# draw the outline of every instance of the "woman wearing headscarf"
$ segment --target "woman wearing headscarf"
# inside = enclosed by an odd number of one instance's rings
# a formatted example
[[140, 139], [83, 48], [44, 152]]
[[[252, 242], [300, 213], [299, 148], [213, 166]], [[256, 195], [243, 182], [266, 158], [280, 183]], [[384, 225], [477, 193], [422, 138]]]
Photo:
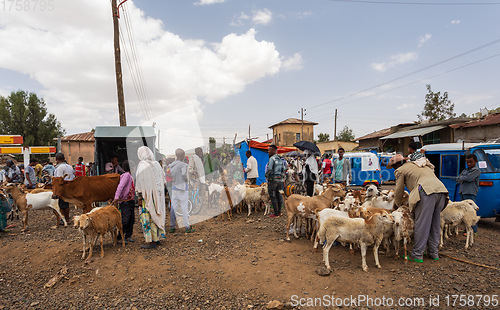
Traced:
[[314, 184], [317, 180], [319, 171], [318, 170], [318, 165], [316, 159], [311, 151], [306, 149], [304, 153], [306, 157], [305, 163], [303, 167], [303, 182], [306, 187], [306, 192], [308, 196], [312, 197], [314, 193]]
[[165, 230], [165, 196], [164, 191], [165, 177], [164, 172], [159, 163], [155, 160], [154, 155], [148, 147], [143, 146], [138, 149], [138, 157], [140, 161], [137, 167], [136, 178], [136, 190], [139, 194], [140, 200], [140, 219], [146, 244], [140, 247], [148, 249], [155, 248], [160, 240], [164, 238]]

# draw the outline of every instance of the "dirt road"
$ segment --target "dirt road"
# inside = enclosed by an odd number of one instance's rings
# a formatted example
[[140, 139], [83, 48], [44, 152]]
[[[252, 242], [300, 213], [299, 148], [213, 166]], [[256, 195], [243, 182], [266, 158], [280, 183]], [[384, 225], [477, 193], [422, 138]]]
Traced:
[[[500, 271], [464, 263], [443, 257], [437, 262], [425, 260], [423, 264], [409, 263], [380, 255], [383, 270], [375, 268], [372, 252], [368, 250], [367, 261], [370, 269], [367, 273], [362, 271], [360, 252], [352, 256], [347, 249], [339, 245], [332, 248], [330, 258], [333, 271], [329, 277], [321, 277], [314, 272], [322, 263], [322, 252], [312, 252], [312, 243], [304, 238], [294, 239], [289, 243], [284, 241], [286, 217], [271, 218], [258, 214], [235, 216], [231, 222], [217, 218], [197, 224], [195, 233], [189, 234], [179, 233], [169, 234], [159, 247], [153, 250], [140, 249], [143, 240], [137, 220], [134, 230], [135, 243], [130, 243], [124, 248], [112, 245], [110, 235], [106, 236], [105, 257], [100, 259], [98, 246], [91, 261], [81, 261], [81, 237], [74, 227], [50, 229], [54, 222], [53, 215], [50, 211], [30, 212], [30, 230], [25, 233], [20, 233], [21, 221], [16, 221], [17, 227], [0, 235], [0, 309], [263, 309], [269, 301], [276, 300], [295, 305], [316, 302], [314, 309], [330, 308], [328, 302], [343, 302], [343, 308], [385, 308], [392, 299], [392, 308], [403, 308], [401, 302], [416, 309], [431, 308], [430, 300], [436, 304], [438, 295], [440, 308], [450, 308], [452, 301], [458, 307], [461, 300], [450, 295], [465, 295], [469, 303], [466, 308], [493, 309], [494, 300], [500, 299]], [[499, 242], [500, 224], [489, 220], [481, 220], [475, 246], [466, 251], [464, 237], [453, 238], [447, 242], [442, 253], [470, 261], [500, 268]], [[52, 288], [44, 288], [45, 284], [61, 270], [65, 265], [68, 271]], [[363, 298], [372, 298], [372, 307], [368, 302], [361, 302]], [[377, 305], [384, 297], [386, 303]], [[486, 306], [486, 298], [490, 299], [490, 305]], [[357, 303], [352, 303], [351, 294]], [[78, 213], [71, 210], [72, 216]]]

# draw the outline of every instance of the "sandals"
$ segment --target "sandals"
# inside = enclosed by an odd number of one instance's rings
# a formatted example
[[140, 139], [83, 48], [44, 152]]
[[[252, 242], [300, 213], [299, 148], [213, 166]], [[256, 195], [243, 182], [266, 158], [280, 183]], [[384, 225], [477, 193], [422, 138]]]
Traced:
[[423, 259], [417, 259], [410, 256], [403, 256], [406, 260], [418, 263], [423, 263]]
[[186, 229], [185, 232], [186, 233], [190, 233], [195, 232], [195, 229], [193, 228], [188, 228], [190, 229]]
[[438, 261], [439, 259], [439, 257], [431, 257], [424, 252], [423, 255], [428, 258], [433, 259], [431, 260]]

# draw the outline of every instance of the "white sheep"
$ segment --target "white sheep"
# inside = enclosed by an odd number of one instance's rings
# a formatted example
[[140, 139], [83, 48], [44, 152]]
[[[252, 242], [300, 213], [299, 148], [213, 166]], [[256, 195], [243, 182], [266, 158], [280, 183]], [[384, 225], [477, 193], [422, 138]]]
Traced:
[[404, 248], [404, 256], [406, 260], [407, 254], [407, 244], [411, 239], [414, 233], [414, 220], [408, 208], [401, 207], [391, 213], [394, 220], [393, 231], [394, 229], [394, 243], [396, 254], [395, 258], [399, 257], [400, 242], [403, 240]]
[[268, 210], [268, 204], [270, 207], [270, 198], [268, 194], [267, 187], [268, 186], [262, 186], [258, 187], [250, 188], [252, 187], [246, 187], [246, 192], [243, 201], [247, 205], [248, 209], [248, 215], [246, 216], [251, 216], [252, 207], [253, 205], [255, 209], [257, 212], [257, 207], [261, 205], [260, 204], [262, 201], [266, 206], [264, 215], [266, 215]]
[[394, 221], [391, 215], [386, 213], [378, 213], [366, 220], [359, 218], [349, 218], [333, 216], [327, 219], [321, 226], [318, 232], [321, 243], [326, 242], [323, 248], [323, 259], [327, 268], [331, 270], [329, 262], [329, 250], [335, 241], [359, 244], [361, 248], [362, 260], [362, 269], [367, 272], [368, 268], [366, 261], [366, 250], [368, 245], [374, 245], [373, 249], [376, 266], [381, 269], [378, 257], [378, 249], [383, 239], [384, 232], [391, 228]]
[[473, 245], [474, 241], [474, 235], [472, 227], [478, 222], [480, 218], [477, 214], [478, 206], [471, 200], [465, 200], [458, 202], [449, 202], [445, 209], [441, 213], [441, 234], [440, 243], [439, 247], [442, 248], [444, 243], [443, 240], [443, 235], [448, 238], [446, 229], [448, 228], [446, 226], [450, 227], [455, 227], [461, 224], [463, 224], [465, 228], [467, 237], [466, 240], [465, 249], [468, 249], [468, 247]]
[[[344, 217], [349, 218], [349, 216], [347, 212], [328, 208], [321, 210], [315, 210], [316, 215], [317, 219], [317, 227], [318, 231], [320, 226], [321, 228], [321, 224], [325, 222], [328, 218], [335, 216], [340, 217]], [[314, 242], [313, 249], [316, 251], [318, 243], [319, 243], [319, 237], [317, 234], [314, 240]]]
[[371, 185], [368, 186], [366, 190], [366, 194], [365, 201], [373, 199], [374, 197], [379, 196], [380, 193], [376, 185], [371, 184]]

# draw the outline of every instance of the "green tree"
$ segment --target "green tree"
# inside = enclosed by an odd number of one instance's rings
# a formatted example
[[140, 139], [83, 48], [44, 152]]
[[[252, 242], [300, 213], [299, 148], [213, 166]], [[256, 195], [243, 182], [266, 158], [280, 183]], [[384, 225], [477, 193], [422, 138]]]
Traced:
[[340, 141], [351, 142], [355, 137], [353, 130], [351, 129], [346, 125], [339, 133], [336, 137], [336, 140]]
[[55, 145], [54, 138], [66, 134], [60, 123], [56, 118], [54, 114], [48, 113], [43, 99], [38, 97], [35, 93], [30, 93], [23, 91], [12, 92], [8, 97], [0, 96], [0, 134], [15, 135], [23, 135], [24, 146], [49, 145]]
[[422, 114], [418, 115], [419, 120], [423, 120], [436, 121], [444, 120], [457, 116], [454, 112], [454, 105], [448, 98], [448, 93], [444, 92], [442, 96], [440, 92], [435, 93], [431, 89], [431, 85], [427, 83], [426, 87], [429, 93], [425, 97], [425, 105]]
[[215, 150], [216, 146], [216, 139], [213, 137], [209, 137], [209, 150], [211, 151]]
[[319, 143], [324, 142], [328, 142], [329, 140], [329, 134], [327, 133], [319, 133], [318, 136], [318, 141]]

